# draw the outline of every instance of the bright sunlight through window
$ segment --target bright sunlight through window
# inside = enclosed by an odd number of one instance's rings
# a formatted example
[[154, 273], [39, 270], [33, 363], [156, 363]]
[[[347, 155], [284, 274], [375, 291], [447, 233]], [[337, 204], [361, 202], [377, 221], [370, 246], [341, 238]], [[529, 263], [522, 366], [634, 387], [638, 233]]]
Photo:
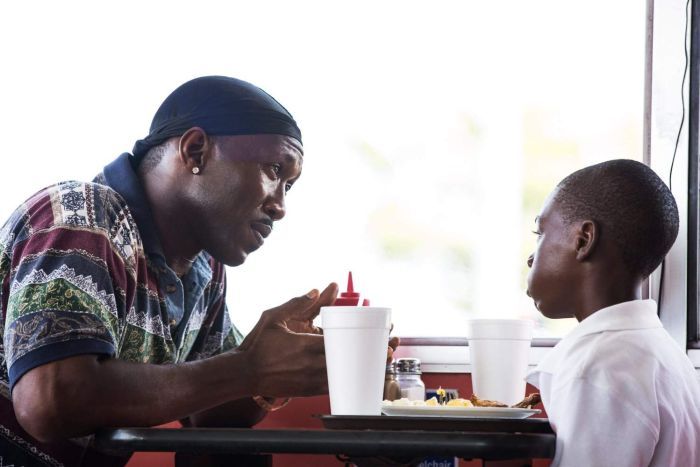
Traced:
[[228, 301], [233, 321], [247, 333], [263, 310], [336, 280], [343, 288], [348, 269], [353, 271], [356, 287], [375, 305], [391, 306], [396, 336], [463, 336], [467, 317], [528, 317], [538, 320], [537, 337], [559, 336], [572, 324], [542, 319], [525, 293], [526, 259], [534, 246], [533, 221], [545, 197], [560, 179], [582, 166], [612, 158], [641, 159], [644, 68], [644, 2], [631, 0], [579, 2], [570, 0], [488, 1], [217, 2], [205, 0], [195, 3], [155, 1], [106, 4], [91, 2], [9, 2], [0, 7], [0, 36], [4, 71], [0, 76], [0, 113], [4, 158], [0, 190], [0, 216], [4, 220], [17, 205], [44, 186], [65, 179], [88, 180], [145, 134], [160, 102], [180, 83], [200, 75], [221, 74], [248, 80], [272, 94], [294, 115], [303, 133], [305, 148], [304, 174], [289, 194], [287, 215], [261, 249], [239, 268], [229, 269]]

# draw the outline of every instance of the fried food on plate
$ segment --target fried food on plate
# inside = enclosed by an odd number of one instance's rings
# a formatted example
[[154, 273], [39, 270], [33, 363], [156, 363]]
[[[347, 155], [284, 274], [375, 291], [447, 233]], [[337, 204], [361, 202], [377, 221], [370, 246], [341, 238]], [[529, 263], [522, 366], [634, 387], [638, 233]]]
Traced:
[[531, 408], [541, 402], [541, 398], [539, 393], [532, 393], [524, 399], [511, 407], [515, 408]]
[[[530, 408], [540, 403], [541, 402], [541, 398], [539, 393], [532, 393], [516, 404], [509, 407], [514, 408]], [[479, 397], [473, 394], [470, 399], [473, 405], [479, 407], [508, 407], [508, 405], [498, 401], [477, 398]]]
[[477, 398], [479, 397], [475, 394], [471, 395], [470, 400], [474, 406], [479, 407], [508, 407], [508, 405], [500, 402], [491, 400]]

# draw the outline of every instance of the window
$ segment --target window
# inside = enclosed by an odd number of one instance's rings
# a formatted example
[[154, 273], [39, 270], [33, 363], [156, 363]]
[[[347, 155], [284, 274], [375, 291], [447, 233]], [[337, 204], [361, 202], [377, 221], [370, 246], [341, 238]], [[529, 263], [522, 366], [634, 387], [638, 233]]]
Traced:
[[251, 329], [261, 311], [334, 280], [343, 285], [348, 270], [353, 270], [356, 285], [374, 304], [392, 306], [396, 335], [462, 337], [464, 321], [470, 316], [527, 317], [538, 320], [538, 337], [558, 337], [574, 323], [542, 319], [525, 295], [526, 259], [534, 245], [533, 222], [545, 196], [561, 178], [581, 167], [609, 158], [642, 158], [643, 129], [645, 5], [637, 0], [575, 2], [571, 0], [503, 1], [474, 0], [433, 4], [422, 2], [352, 2], [325, 4], [302, 1], [275, 5], [199, 3], [197, 10], [172, 7], [171, 3], [149, 2], [136, 8], [121, 5], [106, 13], [103, 6], [46, 3], [41, 16], [22, 3], [5, 5], [0, 16], [0, 41], [17, 45], [2, 52], [6, 69], [15, 70], [0, 77], [5, 160], [0, 192], [0, 218], [42, 186], [64, 179], [88, 179], [147, 132], [151, 117], [164, 97], [179, 84], [197, 75], [224, 74], [248, 80], [270, 92], [292, 112], [304, 133], [305, 155], [304, 175], [288, 196], [288, 215], [264, 246], [243, 265], [229, 271], [229, 303], [234, 321], [245, 331]]

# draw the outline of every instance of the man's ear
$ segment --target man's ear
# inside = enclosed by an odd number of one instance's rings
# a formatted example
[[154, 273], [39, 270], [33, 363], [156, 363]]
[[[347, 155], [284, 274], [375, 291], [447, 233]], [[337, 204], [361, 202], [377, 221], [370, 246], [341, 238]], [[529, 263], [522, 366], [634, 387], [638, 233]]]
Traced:
[[185, 167], [187, 171], [197, 174], [201, 173], [204, 169], [204, 167], [208, 161], [209, 154], [212, 148], [212, 140], [201, 127], [193, 127], [189, 129], [180, 137], [178, 149], [178, 153], [180, 161]]
[[575, 240], [576, 244], [576, 259], [579, 261], [584, 261], [590, 258], [597, 246], [600, 233], [598, 224], [594, 221], [590, 220], [585, 220], [580, 223], [576, 232]]

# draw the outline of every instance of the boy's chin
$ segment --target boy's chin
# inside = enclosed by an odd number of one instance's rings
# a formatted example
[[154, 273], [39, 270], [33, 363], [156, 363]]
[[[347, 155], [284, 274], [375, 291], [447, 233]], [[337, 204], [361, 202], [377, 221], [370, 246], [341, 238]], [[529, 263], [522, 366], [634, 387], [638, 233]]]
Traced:
[[536, 305], [537, 309], [539, 310], [541, 314], [547, 318], [552, 319], [562, 319], [571, 318], [575, 316], [570, 312], [557, 309], [552, 309], [548, 307], [544, 306], [543, 307], [541, 303]]
[[552, 319], [558, 319], [570, 317], [563, 314], [558, 310], [553, 309], [545, 303], [535, 297], [531, 297], [533, 298], [533, 302], [535, 306], [540, 313], [547, 318]]

